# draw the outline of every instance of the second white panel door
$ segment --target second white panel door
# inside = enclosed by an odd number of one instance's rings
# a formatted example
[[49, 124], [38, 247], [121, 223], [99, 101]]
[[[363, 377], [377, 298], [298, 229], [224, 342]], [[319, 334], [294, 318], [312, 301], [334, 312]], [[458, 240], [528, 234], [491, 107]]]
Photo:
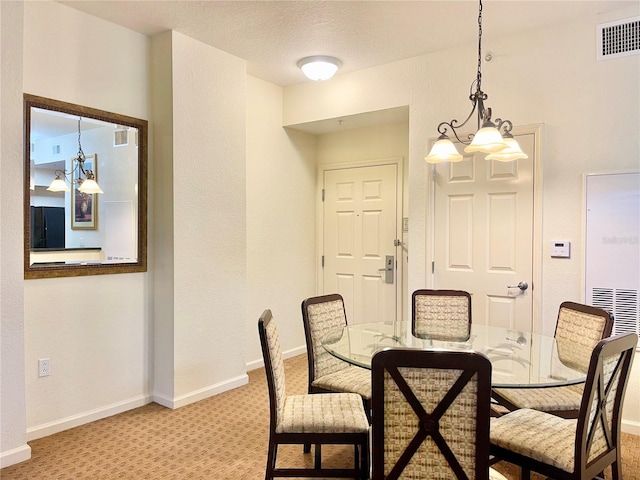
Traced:
[[[340, 293], [344, 298], [349, 323], [384, 321], [395, 321], [397, 300], [396, 295], [397, 273], [394, 242], [396, 238], [397, 218], [397, 165], [385, 165], [325, 170], [324, 175], [323, 236], [324, 252], [323, 293]], [[385, 270], [391, 256], [393, 280], [389, 283]]]
[[[518, 330], [530, 331], [532, 327], [533, 227], [533, 160], [535, 156], [535, 134], [516, 135], [521, 148], [530, 158], [505, 163], [485, 160], [483, 154], [467, 155], [462, 162], [438, 165], [436, 179], [434, 235], [435, 281], [437, 288], [460, 289], [472, 293], [472, 321]], [[522, 282], [523, 289], [516, 287]]]

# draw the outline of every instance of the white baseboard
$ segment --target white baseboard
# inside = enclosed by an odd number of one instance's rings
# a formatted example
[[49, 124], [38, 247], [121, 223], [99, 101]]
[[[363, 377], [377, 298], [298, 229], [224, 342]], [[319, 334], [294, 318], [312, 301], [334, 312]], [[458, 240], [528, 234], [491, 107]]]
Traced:
[[[168, 408], [174, 409], [244, 385], [248, 383], [248, 376], [244, 374], [212, 386], [204, 388], [176, 398], [172, 399], [157, 394], [151, 395], [145, 395], [92, 410], [51, 422], [33, 427], [27, 429], [27, 441], [33, 440], [54, 434], [72, 428], [143, 406], [153, 401]], [[30, 455], [30, 448], [28, 454]]]
[[[300, 355], [306, 353], [306, 345], [301, 346], [283, 352], [283, 358], [285, 359]], [[247, 362], [246, 366], [246, 370], [249, 371], [264, 367], [264, 362], [263, 358], [261, 358], [253, 361]]]
[[159, 394], [154, 394], [153, 401], [161, 405], [171, 409], [176, 409], [196, 402], [238, 387], [248, 384], [248, 375], [244, 374], [224, 381], [189, 393], [172, 399], [166, 396]]
[[150, 395], [144, 395], [95, 409], [48, 423], [35, 426], [27, 429], [27, 441], [30, 441], [98, 420], [139, 407], [146, 405], [152, 401]]
[[628, 420], [623, 419], [621, 423], [621, 430], [626, 433], [628, 433], [634, 435], [640, 436], [640, 422]]
[[19, 463], [29, 460], [31, 457], [31, 447], [26, 444], [25, 445], [5, 452], [0, 452], [0, 468], [3, 468]]

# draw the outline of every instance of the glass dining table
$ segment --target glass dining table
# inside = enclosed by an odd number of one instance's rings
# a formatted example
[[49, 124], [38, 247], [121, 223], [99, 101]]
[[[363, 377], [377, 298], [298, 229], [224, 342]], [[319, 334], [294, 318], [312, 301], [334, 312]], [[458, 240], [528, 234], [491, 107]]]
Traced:
[[492, 363], [492, 386], [498, 388], [535, 388], [570, 385], [585, 382], [586, 373], [575, 370], [561, 362], [562, 345], [559, 353], [556, 337], [478, 324], [471, 324], [469, 337], [450, 340], [443, 340], [413, 337], [411, 329], [411, 322], [401, 321], [352, 324], [326, 334], [322, 340], [323, 347], [331, 354], [351, 364], [370, 369], [372, 356], [378, 351], [389, 348], [406, 348], [439, 351], [474, 351], [484, 353]]

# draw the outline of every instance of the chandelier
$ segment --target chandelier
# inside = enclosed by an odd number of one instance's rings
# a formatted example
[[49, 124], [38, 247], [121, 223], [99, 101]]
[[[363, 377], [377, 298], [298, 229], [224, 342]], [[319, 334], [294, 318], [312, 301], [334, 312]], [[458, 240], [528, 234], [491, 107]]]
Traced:
[[[47, 189], [48, 191], [57, 192], [63, 191], [67, 192], [71, 191], [67, 183], [72, 185], [75, 183], [78, 187], [78, 191], [89, 194], [104, 193], [95, 180], [95, 176], [92, 170], [84, 168], [86, 157], [82, 149], [81, 142], [81, 117], [78, 118], [78, 150], [77, 157], [72, 160], [72, 168], [70, 172], [59, 170], [55, 170], [56, 177]], [[78, 179], [74, 179], [74, 175], [77, 172]]]
[[[484, 102], [489, 96], [481, 89], [482, 74], [481, 70], [482, 60], [482, 0], [479, 3], [478, 26], [478, 52], [477, 75], [470, 87], [469, 99], [472, 103], [472, 108], [467, 118], [461, 124], [455, 118], [449, 122], [441, 122], [437, 129], [440, 135], [425, 159], [428, 163], [455, 162], [461, 161], [463, 157], [457, 150], [447, 134], [449, 130], [461, 144], [468, 145], [463, 149], [467, 153], [479, 152], [488, 154], [485, 159], [505, 162], [528, 157], [521, 149], [511, 132], [513, 125], [511, 121], [498, 118], [493, 122], [491, 108], [485, 107]], [[475, 134], [469, 135], [465, 141], [461, 139], [457, 130], [465, 126], [472, 116], [477, 111], [477, 130]]]

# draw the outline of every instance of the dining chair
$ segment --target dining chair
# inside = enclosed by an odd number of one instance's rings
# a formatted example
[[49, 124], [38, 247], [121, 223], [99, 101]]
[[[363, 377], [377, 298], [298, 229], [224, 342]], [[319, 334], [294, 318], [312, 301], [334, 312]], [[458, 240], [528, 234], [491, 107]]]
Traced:
[[[567, 301], [560, 305], [556, 326], [555, 334], [558, 358], [563, 365], [586, 374], [593, 349], [600, 340], [611, 335], [614, 320], [612, 314], [600, 308]], [[507, 388], [493, 389], [493, 398], [501, 405], [512, 411], [521, 408], [528, 408], [548, 412], [566, 418], [577, 418], [582, 398], [583, 384], [541, 388], [511, 389]]]
[[429, 338], [439, 340], [451, 341], [468, 340], [470, 336], [470, 328], [472, 320], [471, 307], [471, 296], [469, 292], [458, 290], [440, 290], [423, 289], [412, 292], [412, 334], [419, 338]]
[[[369, 475], [369, 423], [360, 396], [354, 393], [329, 393], [322, 395], [286, 395], [286, 389], [284, 364], [277, 329], [271, 311], [267, 309], [259, 318], [258, 327], [264, 361], [269, 394], [270, 410], [269, 444], [265, 480], [270, 480], [276, 477], [306, 477], [357, 478], [366, 479]], [[354, 445], [354, 468], [322, 468], [320, 451], [316, 450], [314, 468], [281, 468], [276, 466], [278, 446], [284, 444], [307, 444], [326, 444]]]
[[548, 413], [530, 409], [520, 409], [492, 420], [490, 453], [496, 458], [522, 466], [522, 480], [529, 480], [531, 470], [558, 480], [590, 480], [611, 466], [613, 480], [622, 480], [621, 448], [620, 444], [622, 407], [632, 361], [638, 339], [634, 332], [601, 340], [592, 351], [588, 372], [577, 419], [566, 419]]
[[375, 354], [372, 361], [372, 480], [390, 480], [399, 478], [441, 480], [462, 479], [484, 480], [505, 478], [489, 467], [489, 434], [491, 383], [491, 363], [483, 353], [451, 351], [430, 351], [411, 349], [386, 349]]
[[358, 366], [352, 365], [330, 354], [322, 345], [322, 340], [328, 333], [345, 327], [347, 323], [343, 297], [337, 293], [304, 299], [301, 306], [307, 349], [308, 371], [308, 393], [342, 392], [357, 393], [363, 398], [367, 411], [371, 394], [371, 374], [369, 370]]

